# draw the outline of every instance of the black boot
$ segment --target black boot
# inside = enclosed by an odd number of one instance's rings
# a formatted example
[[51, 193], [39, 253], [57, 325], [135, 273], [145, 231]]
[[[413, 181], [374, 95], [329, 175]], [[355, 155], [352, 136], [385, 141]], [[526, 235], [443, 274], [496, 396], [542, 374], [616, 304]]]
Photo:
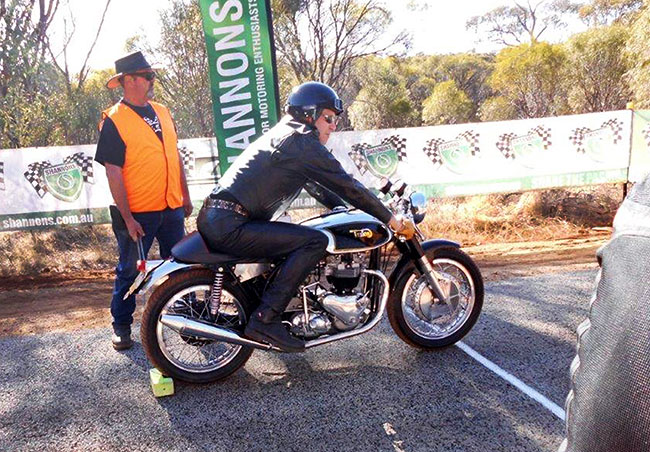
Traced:
[[291, 336], [284, 325], [282, 324], [280, 315], [267, 306], [260, 306], [252, 315], [245, 329], [244, 335], [250, 339], [260, 342], [267, 342], [287, 352], [304, 352], [305, 348], [304, 341]]

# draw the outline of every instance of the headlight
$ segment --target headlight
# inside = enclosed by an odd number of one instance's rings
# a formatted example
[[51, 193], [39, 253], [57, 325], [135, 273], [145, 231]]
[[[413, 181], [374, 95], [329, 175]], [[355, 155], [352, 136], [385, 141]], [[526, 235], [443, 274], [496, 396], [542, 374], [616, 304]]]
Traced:
[[413, 215], [413, 219], [416, 224], [420, 223], [424, 220], [426, 213], [426, 208], [427, 200], [424, 194], [419, 192], [415, 192], [410, 195], [411, 210]]

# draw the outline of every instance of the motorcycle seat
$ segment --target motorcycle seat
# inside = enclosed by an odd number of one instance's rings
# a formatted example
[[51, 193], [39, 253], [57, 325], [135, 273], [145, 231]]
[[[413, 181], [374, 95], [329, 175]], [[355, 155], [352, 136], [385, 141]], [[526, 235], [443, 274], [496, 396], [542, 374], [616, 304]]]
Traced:
[[230, 255], [219, 252], [210, 248], [198, 231], [195, 231], [184, 237], [172, 248], [171, 253], [174, 259], [182, 263], [193, 264], [228, 264], [245, 263], [260, 262], [259, 258], [256, 259]]

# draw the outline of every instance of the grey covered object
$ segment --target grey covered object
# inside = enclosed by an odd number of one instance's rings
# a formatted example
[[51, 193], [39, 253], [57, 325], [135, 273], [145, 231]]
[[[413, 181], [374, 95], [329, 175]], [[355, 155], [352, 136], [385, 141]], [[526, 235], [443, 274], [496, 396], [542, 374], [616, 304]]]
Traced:
[[566, 401], [567, 423], [567, 437], [560, 447], [559, 452], [650, 452], [650, 176], [635, 185], [619, 209], [614, 220], [614, 232], [610, 241], [597, 252], [601, 267], [597, 278], [588, 318], [578, 327], [577, 355], [571, 366], [571, 389]]

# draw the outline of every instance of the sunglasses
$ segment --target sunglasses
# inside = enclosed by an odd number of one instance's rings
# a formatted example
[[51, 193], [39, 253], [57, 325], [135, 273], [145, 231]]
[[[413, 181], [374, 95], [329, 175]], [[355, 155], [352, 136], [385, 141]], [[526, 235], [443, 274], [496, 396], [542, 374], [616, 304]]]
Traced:
[[340, 119], [340, 117], [335, 115], [327, 115], [323, 114], [322, 116], [325, 121], [329, 124], [333, 124], [337, 125]]
[[146, 72], [142, 73], [136, 73], [128, 74], [135, 77], [139, 77], [143, 78], [148, 81], [151, 81], [155, 79], [157, 77], [156, 76], [155, 72]]

